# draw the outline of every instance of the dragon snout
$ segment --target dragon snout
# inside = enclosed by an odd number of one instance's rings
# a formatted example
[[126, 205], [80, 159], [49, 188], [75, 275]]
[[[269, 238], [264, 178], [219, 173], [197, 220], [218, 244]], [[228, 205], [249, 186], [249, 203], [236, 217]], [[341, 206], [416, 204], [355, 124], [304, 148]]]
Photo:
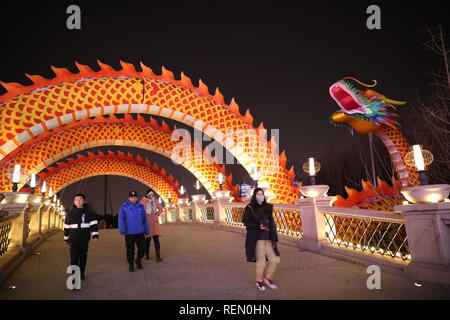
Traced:
[[344, 123], [348, 122], [349, 118], [346, 114], [341, 111], [336, 111], [338, 112], [333, 113], [331, 117], [332, 120], [339, 123]]

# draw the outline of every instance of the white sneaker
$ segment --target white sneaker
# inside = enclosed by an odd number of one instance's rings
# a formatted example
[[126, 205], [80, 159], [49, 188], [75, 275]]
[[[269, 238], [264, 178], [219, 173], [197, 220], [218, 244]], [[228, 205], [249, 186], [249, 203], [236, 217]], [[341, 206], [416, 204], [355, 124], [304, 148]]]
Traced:
[[266, 278], [264, 278], [264, 283], [269, 287], [272, 289], [276, 289], [278, 288], [277, 285], [276, 285], [270, 280]]
[[256, 286], [258, 290], [262, 291], [266, 290], [266, 287], [265, 287], [263, 282], [259, 283], [261, 282], [256, 282]]

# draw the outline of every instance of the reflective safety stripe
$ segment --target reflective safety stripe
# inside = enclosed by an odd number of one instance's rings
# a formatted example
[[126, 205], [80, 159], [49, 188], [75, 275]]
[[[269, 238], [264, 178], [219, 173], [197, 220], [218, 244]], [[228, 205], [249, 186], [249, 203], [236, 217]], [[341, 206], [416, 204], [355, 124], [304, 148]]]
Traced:
[[[64, 228], [67, 229], [78, 229], [78, 224], [73, 224], [67, 225], [69, 224], [64, 224]], [[90, 228], [91, 226], [91, 224], [87, 223], [81, 223], [81, 228]]]
[[64, 236], [64, 240], [68, 240], [69, 238], [69, 236]]
[[92, 236], [96, 235], [100, 235], [99, 234], [98, 232], [92, 232]]
[[98, 223], [98, 221], [96, 220], [94, 220], [90, 222], [90, 225], [93, 225]]

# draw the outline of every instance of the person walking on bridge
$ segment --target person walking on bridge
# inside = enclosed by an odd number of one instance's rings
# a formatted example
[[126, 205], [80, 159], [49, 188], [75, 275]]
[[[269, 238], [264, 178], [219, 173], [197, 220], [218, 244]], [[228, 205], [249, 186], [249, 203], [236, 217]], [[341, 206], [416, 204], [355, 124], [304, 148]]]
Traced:
[[79, 266], [81, 275], [81, 280], [85, 280], [85, 271], [87, 260], [87, 255], [90, 238], [94, 239], [94, 241], [98, 241], [99, 236], [98, 229], [98, 221], [95, 213], [90, 210], [86, 203], [86, 198], [84, 194], [76, 194], [74, 198], [74, 202], [73, 206], [66, 216], [64, 223], [64, 239], [66, 244], [70, 246], [70, 253], [71, 265], [75, 265]]
[[[143, 269], [141, 260], [144, 255], [145, 247], [145, 240], [144, 235], [150, 235], [150, 230], [145, 209], [142, 204], [138, 200], [138, 196], [136, 191], [131, 191], [129, 194], [128, 201], [121, 205], [118, 219], [119, 229], [120, 233], [125, 236], [126, 254], [129, 265], [129, 271], [131, 272], [135, 271], [134, 264], [135, 263], [138, 269]], [[137, 256], [134, 260], [135, 246], [136, 244], [138, 248]]]
[[150, 227], [150, 235], [145, 236], [145, 250], [146, 260], [150, 259], [150, 253], [151, 239], [153, 238], [156, 255], [156, 262], [160, 262], [162, 261], [160, 249], [160, 245], [159, 236], [161, 236], [159, 221], [159, 217], [162, 212], [162, 207], [154, 191], [148, 188], [144, 197], [140, 201], [146, 210], [148, 222]]
[[[250, 203], [244, 208], [243, 222], [246, 227], [246, 236], [245, 245], [247, 261], [252, 262], [256, 262], [256, 286], [258, 290], [262, 291], [266, 290], [265, 284], [272, 289], [278, 289], [273, 280], [273, 275], [280, 260], [280, 255], [276, 243], [278, 240], [276, 226], [273, 217], [273, 205], [266, 202], [263, 189], [259, 188], [255, 188]], [[266, 258], [268, 262], [266, 269]]]

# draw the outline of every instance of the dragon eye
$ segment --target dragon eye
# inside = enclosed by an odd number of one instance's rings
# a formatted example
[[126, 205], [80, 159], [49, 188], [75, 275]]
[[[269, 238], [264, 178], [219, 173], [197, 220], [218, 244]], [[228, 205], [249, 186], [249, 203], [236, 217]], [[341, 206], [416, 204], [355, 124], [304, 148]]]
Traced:
[[365, 110], [365, 114], [366, 114], [370, 115], [374, 113], [371, 108], [366, 107]]

